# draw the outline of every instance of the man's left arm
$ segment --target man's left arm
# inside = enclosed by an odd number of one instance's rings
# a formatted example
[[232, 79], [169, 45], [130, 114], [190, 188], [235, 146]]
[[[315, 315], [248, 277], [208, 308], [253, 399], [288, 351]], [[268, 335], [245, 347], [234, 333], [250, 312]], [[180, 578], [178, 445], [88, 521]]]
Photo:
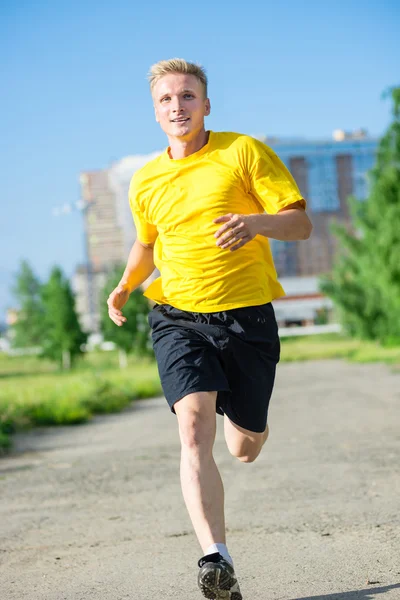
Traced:
[[224, 249], [228, 248], [233, 251], [239, 249], [258, 235], [283, 241], [290, 241], [305, 240], [309, 238], [312, 230], [312, 225], [304, 209], [304, 202], [297, 201], [283, 208], [275, 214], [254, 214], [246, 215], [229, 213], [214, 220], [214, 223], [222, 225], [215, 234], [218, 246]]

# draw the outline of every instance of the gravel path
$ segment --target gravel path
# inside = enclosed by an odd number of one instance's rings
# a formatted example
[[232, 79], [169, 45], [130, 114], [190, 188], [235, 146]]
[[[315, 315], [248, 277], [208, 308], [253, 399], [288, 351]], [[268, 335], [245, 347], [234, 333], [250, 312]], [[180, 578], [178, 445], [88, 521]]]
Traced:
[[[234, 558], [245, 600], [400, 600], [400, 376], [382, 365], [353, 365], [342, 362], [330, 361], [281, 365], [270, 412], [271, 436], [261, 457], [252, 465], [241, 464], [230, 456], [224, 444], [220, 417], [215, 453], [225, 483], [229, 549]], [[14, 454], [0, 461], [0, 600], [201, 600], [196, 583], [196, 562], [201, 554], [181, 498], [178, 469], [179, 451], [176, 421], [161, 398], [135, 403], [122, 414], [96, 418], [84, 426], [43, 429], [17, 436]]]

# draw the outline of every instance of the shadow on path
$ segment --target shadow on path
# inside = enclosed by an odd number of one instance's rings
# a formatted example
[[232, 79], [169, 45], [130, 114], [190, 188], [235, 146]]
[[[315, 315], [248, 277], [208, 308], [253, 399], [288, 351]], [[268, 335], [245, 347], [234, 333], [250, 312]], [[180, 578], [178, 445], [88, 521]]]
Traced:
[[356, 590], [347, 592], [340, 592], [321, 595], [293, 598], [293, 600], [374, 600], [378, 594], [384, 594], [384, 593], [394, 589], [400, 589], [400, 583], [399, 583], [389, 585], [380, 587], [372, 587], [360, 590]]

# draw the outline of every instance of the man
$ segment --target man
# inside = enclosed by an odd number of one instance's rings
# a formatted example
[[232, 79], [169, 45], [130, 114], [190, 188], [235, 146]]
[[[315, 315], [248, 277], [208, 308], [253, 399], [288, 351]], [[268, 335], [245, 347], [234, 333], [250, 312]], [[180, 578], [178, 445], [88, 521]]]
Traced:
[[177, 415], [181, 445], [181, 482], [184, 499], [204, 556], [199, 562], [198, 582], [203, 595], [210, 599], [243, 600], [226, 544], [223, 485], [212, 453], [216, 430], [216, 413], [223, 414], [226, 443], [232, 455], [247, 463], [255, 460], [268, 436], [267, 413], [279, 356], [279, 339], [271, 300], [284, 294], [277, 279], [268, 239], [289, 240], [308, 239], [312, 228], [305, 211], [305, 203], [291, 175], [271, 149], [253, 138], [241, 134], [205, 131], [204, 119], [210, 112], [206, 76], [203, 68], [180, 59], [171, 59], [152, 66], [149, 77], [156, 118], [168, 138], [169, 146], [165, 152], [133, 175], [129, 198], [137, 233], [121, 282], [108, 298], [109, 316], [120, 327], [125, 321], [122, 310], [132, 291], [143, 283], [157, 267], [162, 275], [144, 293], [157, 304], [149, 316], [154, 348], [164, 393], [171, 409]]

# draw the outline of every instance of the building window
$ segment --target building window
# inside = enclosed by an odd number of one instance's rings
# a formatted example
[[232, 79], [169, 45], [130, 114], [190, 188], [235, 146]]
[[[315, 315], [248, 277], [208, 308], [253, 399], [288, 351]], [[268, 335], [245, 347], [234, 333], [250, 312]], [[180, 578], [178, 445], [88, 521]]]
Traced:
[[335, 164], [332, 155], [328, 155], [321, 153], [308, 157], [308, 182], [310, 207], [313, 212], [335, 212], [339, 210], [340, 204], [338, 194], [338, 188]]
[[358, 200], [365, 200], [368, 196], [370, 192], [370, 184], [369, 171], [373, 168], [375, 161], [375, 154], [372, 152], [363, 152], [355, 155], [353, 160], [354, 160], [353, 182], [354, 194]]

